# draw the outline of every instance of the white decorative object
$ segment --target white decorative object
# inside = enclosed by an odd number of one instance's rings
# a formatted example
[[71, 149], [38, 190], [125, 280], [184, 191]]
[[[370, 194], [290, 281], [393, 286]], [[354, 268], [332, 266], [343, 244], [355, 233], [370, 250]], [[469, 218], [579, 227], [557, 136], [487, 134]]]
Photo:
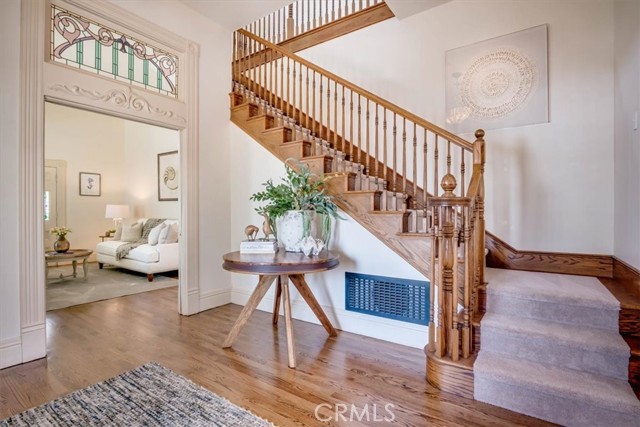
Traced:
[[319, 254], [325, 247], [325, 243], [320, 239], [315, 239], [315, 245], [313, 248], [312, 254], [315, 256], [319, 255]]
[[472, 132], [479, 128], [488, 129], [511, 127], [548, 122], [547, 44], [547, 26], [546, 24], [445, 52], [446, 89], [446, 120], [454, 132], [462, 133]]
[[316, 235], [315, 211], [307, 211], [293, 210], [287, 212], [282, 216], [278, 218], [276, 222], [277, 234], [277, 239], [287, 252], [302, 252], [299, 244], [304, 237]]

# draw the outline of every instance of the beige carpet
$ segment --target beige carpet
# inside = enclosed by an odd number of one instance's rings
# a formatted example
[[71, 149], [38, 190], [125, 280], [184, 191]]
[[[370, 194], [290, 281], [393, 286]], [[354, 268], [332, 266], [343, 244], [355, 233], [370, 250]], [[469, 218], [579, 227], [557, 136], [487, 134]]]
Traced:
[[[100, 271], [96, 263], [90, 263], [89, 272], [86, 282], [84, 281], [82, 267], [78, 265], [78, 278], [53, 279], [61, 274], [67, 275], [72, 273], [72, 266], [50, 267], [46, 288], [46, 309], [51, 310], [139, 293], [166, 288], [179, 285], [177, 278], [156, 274], [152, 282], [148, 282], [146, 274], [137, 273], [112, 267], [106, 267]], [[175, 277], [175, 272], [170, 275]]]

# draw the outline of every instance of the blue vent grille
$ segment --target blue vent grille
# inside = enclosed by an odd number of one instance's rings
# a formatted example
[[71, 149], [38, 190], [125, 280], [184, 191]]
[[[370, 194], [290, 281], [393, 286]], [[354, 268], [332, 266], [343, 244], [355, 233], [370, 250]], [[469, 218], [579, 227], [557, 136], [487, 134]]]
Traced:
[[346, 310], [353, 311], [417, 324], [428, 325], [429, 295], [429, 282], [369, 275], [346, 272], [345, 276], [346, 284]]

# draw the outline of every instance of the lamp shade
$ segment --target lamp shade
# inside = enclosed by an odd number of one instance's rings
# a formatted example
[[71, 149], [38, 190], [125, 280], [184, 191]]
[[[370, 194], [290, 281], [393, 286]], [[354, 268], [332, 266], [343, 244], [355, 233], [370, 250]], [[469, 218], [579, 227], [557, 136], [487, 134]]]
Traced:
[[107, 206], [106, 204], [105, 218], [116, 219], [121, 219], [129, 217], [129, 205], [116, 205], [108, 204]]

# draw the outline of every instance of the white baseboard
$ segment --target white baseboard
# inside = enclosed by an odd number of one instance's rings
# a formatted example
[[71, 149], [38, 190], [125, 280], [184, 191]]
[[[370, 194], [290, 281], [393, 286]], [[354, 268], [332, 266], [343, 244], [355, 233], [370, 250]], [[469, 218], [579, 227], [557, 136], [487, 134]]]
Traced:
[[217, 307], [231, 303], [231, 288], [226, 288], [200, 294], [200, 311], [202, 311]]
[[[323, 310], [336, 329], [421, 349], [428, 343], [428, 327], [420, 325], [367, 315], [331, 306], [322, 305]], [[315, 315], [304, 300], [295, 298], [292, 302], [292, 316], [296, 319], [316, 324], [320, 324]], [[250, 295], [247, 291], [232, 288], [231, 295], [231, 303], [245, 305]], [[273, 309], [274, 298], [271, 294], [267, 294], [258, 306], [259, 310], [272, 313]]]
[[46, 339], [45, 324], [43, 323], [22, 328], [22, 363], [24, 363], [41, 358], [46, 357]]
[[22, 342], [20, 337], [16, 337], [8, 339], [0, 341], [0, 369], [15, 365], [22, 363]]

